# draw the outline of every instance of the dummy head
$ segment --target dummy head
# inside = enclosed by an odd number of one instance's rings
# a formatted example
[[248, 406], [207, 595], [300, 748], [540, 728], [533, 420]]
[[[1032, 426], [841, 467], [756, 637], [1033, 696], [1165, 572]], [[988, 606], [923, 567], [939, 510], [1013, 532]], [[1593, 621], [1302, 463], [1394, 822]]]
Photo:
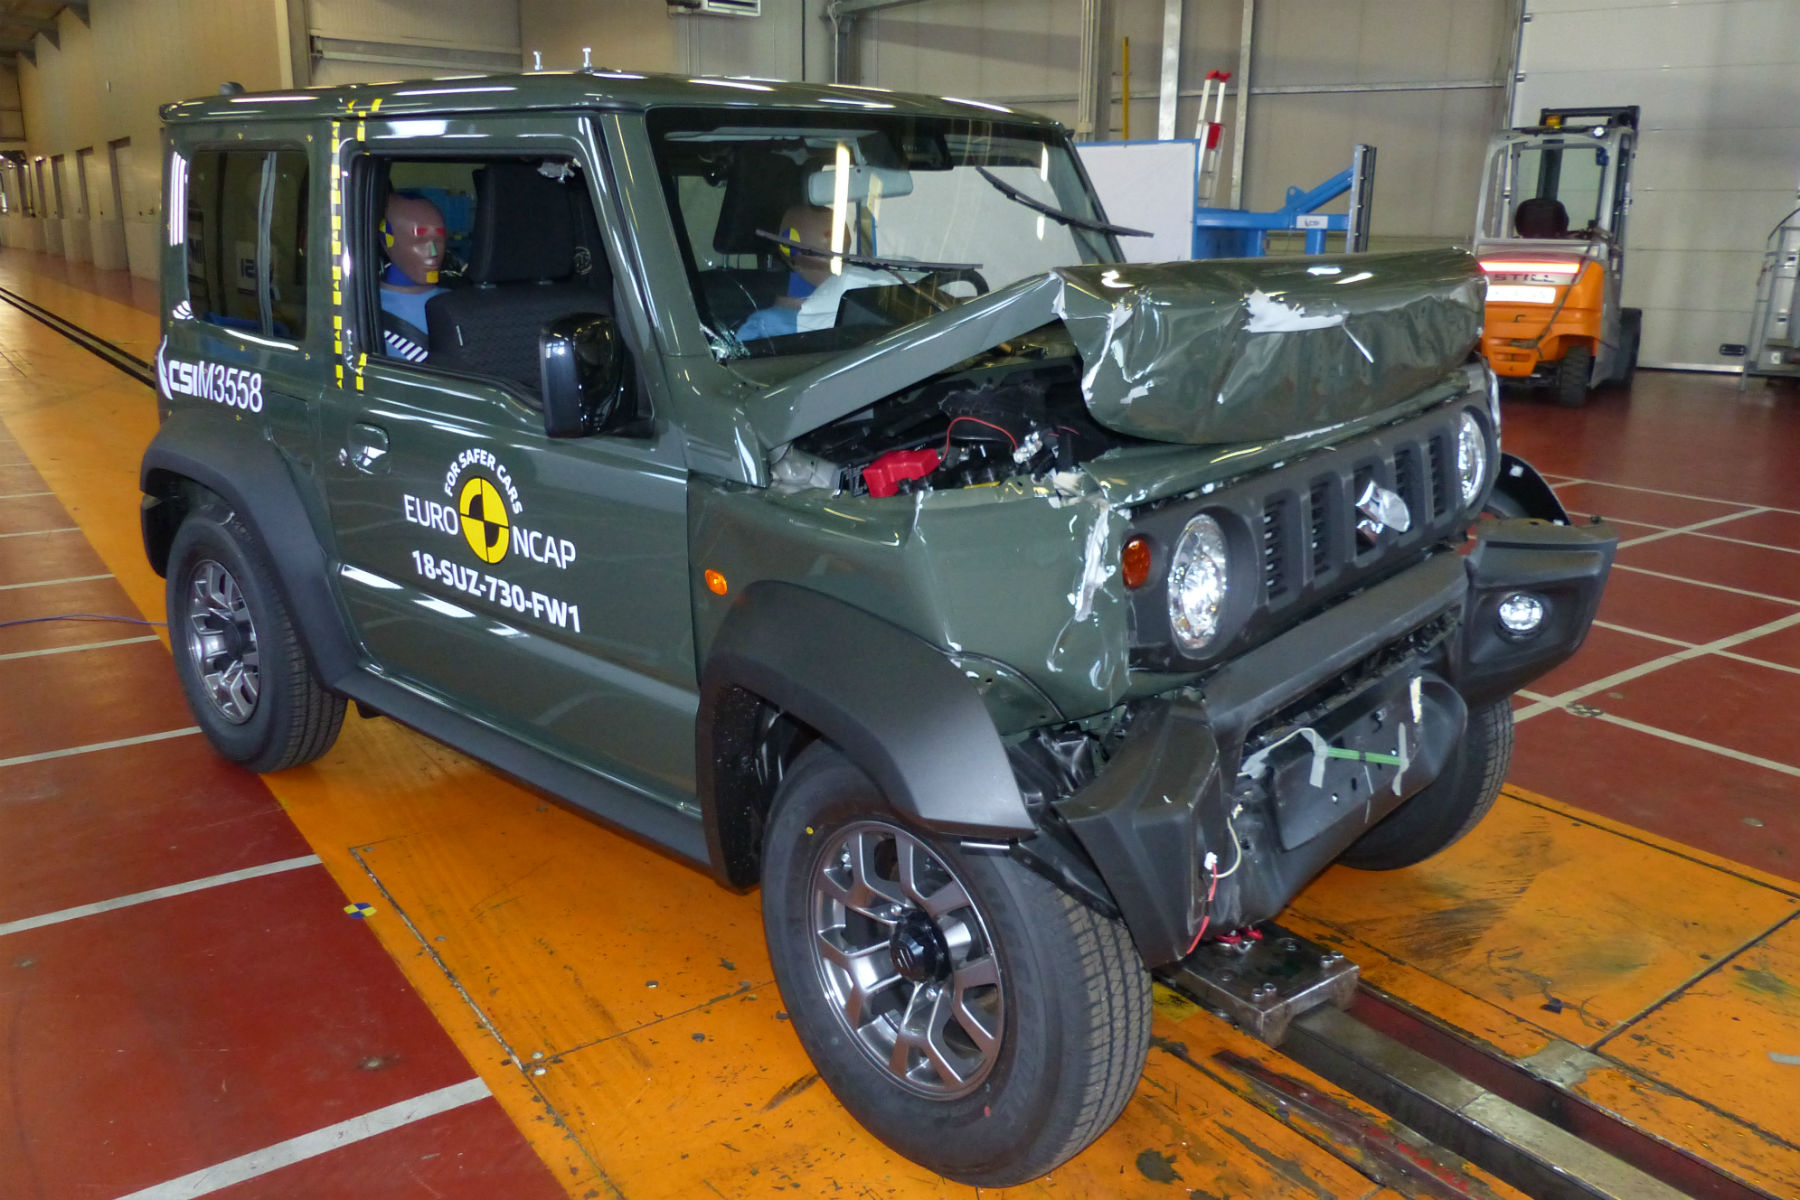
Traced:
[[[385, 252], [388, 259], [411, 286], [422, 288], [436, 285], [444, 256], [446, 235], [445, 220], [437, 206], [423, 197], [394, 192], [388, 199], [382, 229]], [[393, 284], [408, 286], [394, 279]]]
[[[832, 221], [832, 209], [807, 205], [794, 205], [784, 211], [778, 231], [785, 238], [814, 246], [827, 247], [831, 245]], [[831, 277], [830, 258], [792, 251], [787, 254], [788, 265], [797, 274], [815, 287]], [[847, 250], [852, 245], [848, 241], [843, 244]]]

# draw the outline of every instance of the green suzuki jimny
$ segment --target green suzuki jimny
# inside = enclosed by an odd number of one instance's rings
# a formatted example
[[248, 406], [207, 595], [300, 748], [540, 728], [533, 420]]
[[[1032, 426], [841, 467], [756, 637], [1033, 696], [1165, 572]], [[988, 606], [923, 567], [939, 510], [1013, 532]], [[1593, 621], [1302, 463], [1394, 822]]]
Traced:
[[896, 1150], [958, 1181], [1004, 1185], [1044, 1173], [1103, 1132], [1131, 1094], [1147, 1051], [1152, 971], [1180, 970], [1230, 932], [1268, 920], [1330, 862], [1383, 870], [1421, 861], [1465, 834], [1493, 803], [1513, 745], [1510, 694], [1572, 654], [1591, 622], [1616, 544], [1606, 525], [1572, 527], [1531, 468], [1500, 453], [1497, 392], [1471, 353], [1484, 315], [1479, 271], [1458, 251], [1128, 265], [1062, 127], [989, 104], [871, 89], [585, 71], [197, 99], [168, 106], [159, 431], [141, 463], [143, 539], [166, 588], [176, 669], [199, 723], [224, 757], [266, 773], [325, 754], [352, 699], [761, 895], [768, 946], [796, 1034], [845, 1108]]

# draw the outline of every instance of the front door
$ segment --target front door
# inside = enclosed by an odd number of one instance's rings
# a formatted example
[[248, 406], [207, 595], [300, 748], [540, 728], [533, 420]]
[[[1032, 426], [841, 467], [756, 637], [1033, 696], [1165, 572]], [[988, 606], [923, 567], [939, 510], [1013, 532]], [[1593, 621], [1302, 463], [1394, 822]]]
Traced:
[[[339, 585], [357, 634], [381, 672], [517, 737], [675, 805], [692, 802], [696, 686], [686, 547], [686, 477], [679, 440], [661, 419], [642, 437], [548, 438], [529, 371], [518, 370], [519, 354], [535, 358], [535, 317], [519, 332], [520, 315], [554, 293], [576, 309], [610, 313], [616, 302], [591, 182], [601, 163], [582, 118], [535, 118], [510, 139], [506, 121], [484, 117], [480, 157], [444, 154], [457, 141], [408, 139], [405, 121], [368, 122], [362, 147], [350, 149], [343, 227], [352, 281], [382, 273], [412, 296], [450, 299], [427, 307], [437, 332], [425, 344], [395, 348], [381, 338], [373, 287], [345, 286], [345, 379], [329, 391], [320, 459], [340, 552]], [[433, 230], [432, 209], [442, 216], [442, 276], [423, 286], [381, 260], [383, 206], [397, 193], [420, 230]], [[509, 172], [529, 185], [509, 195], [486, 177]], [[483, 244], [527, 230], [531, 246]], [[653, 408], [656, 379], [637, 380]]]

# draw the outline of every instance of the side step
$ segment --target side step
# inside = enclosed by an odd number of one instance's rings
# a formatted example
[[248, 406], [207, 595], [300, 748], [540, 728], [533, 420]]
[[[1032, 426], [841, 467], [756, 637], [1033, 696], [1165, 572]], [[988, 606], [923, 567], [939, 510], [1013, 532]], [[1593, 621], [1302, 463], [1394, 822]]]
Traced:
[[1267, 922], [1232, 942], [1217, 941], [1203, 945], [1181, 962], [1157, 973], [1162, 982], [1266, 1043], [1279, 1046], [1294, 1020], [1321, 1006], [1347, 1007], [1356, 994], [1360, 969], [1343, 955]]

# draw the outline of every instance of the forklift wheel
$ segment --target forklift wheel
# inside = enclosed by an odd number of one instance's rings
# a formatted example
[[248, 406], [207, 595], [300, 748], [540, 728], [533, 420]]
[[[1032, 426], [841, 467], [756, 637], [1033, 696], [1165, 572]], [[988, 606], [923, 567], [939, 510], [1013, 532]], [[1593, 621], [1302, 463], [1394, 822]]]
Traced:
[[1552, 385], [1555, 398], [1558, 404], [1570, 408], [1582, 407], [1586, 404], [1593, 361], [1593, 352], [1585, 346], [1577, 346], [1567, 350], [1557, 366]]

